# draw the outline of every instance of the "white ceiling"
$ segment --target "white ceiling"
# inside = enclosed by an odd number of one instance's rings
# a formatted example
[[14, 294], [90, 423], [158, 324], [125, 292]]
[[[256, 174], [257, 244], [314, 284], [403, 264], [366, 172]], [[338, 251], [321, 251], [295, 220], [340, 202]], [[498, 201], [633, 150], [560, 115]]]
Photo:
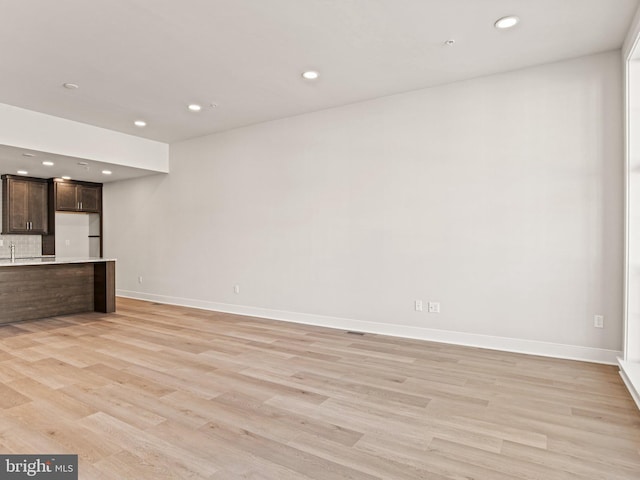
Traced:
[[[0, 145], [0, 173], [6, 173], [16, 175], [19, 170], [28, 171], [27, 176], [39, 178], [50, 178], [68, 176], [75, 180], [79, 180], [100, 183], [106, 183], [155, 174], [158, 172], [120, 165], [114, 165], [109, 163], [33, 150], [4, 145]], [[53, 162], [54, 166], [46, 166], [42, 164], [43, 161]], [[112, 171], [110, 175], [102, 174], [103, 170]]]
[[[459, 80], [620, 48], [639, 0], [153, 0], [0, 0], [0, 102], [165, 142], [172, 142], [213, 132]], [[498, 31], [492, 26], [496, 19], [507, 14], [517, 14], [522, 22], [510, 31]], [[321, 78], [312, 84], [299, 76], [306, 68], [319, 70]], [[201, 103], [206, 109], [196, 114], [186, 111], [187, 103]], [[65, 81], [80, 84], [79, 90], [67, 90], [61, 86]], [[132, 125], [137, 118], [149, 122], [144, 130]], [[454, 38], [455, 45], [448, 47], [442, 42]], [[214, 101], [218, 108], [206, 107]]]

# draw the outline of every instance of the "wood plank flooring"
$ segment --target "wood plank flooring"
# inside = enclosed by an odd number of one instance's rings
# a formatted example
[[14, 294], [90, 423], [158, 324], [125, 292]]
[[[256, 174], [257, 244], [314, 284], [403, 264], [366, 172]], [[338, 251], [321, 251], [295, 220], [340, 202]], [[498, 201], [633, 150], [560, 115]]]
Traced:
[[78, 453], [80, 479], [160, 479], [389, 480], [640, 479], [640, 414], [613, 367], [366, 334], [362, 337], [348, 332], [123, 299], [118, 299], [117, 314], [92, 313], [0, 326], [0, 453]]

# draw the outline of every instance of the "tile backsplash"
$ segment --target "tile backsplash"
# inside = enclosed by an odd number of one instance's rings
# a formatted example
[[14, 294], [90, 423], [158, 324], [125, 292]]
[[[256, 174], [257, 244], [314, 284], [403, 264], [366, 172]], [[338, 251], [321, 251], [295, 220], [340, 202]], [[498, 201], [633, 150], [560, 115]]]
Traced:
[[37, 257], [42, 255], [42, 243], [41, 236], [29, 235], [0, 235], [3, 244], [0, 248], [0, 258], [6, 258], [10, 257], [10, 245], [12, 242], [16, 245], [15, 254], [17, 258], [24, 257]]

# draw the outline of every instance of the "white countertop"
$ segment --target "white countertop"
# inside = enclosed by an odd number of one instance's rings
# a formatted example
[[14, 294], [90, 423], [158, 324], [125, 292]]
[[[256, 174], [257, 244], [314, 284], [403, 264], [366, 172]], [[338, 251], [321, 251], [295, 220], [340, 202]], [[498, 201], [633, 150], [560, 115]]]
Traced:
[[16, 258], [13, 262], [8, 258], [0, 258], [0, 267], [16, 266], [39, 265], [72, 264], [77, 263], [98, 263], [112, 261], [116, 259], [88, 257], [65, 257], [45, 256], [42, 257]]

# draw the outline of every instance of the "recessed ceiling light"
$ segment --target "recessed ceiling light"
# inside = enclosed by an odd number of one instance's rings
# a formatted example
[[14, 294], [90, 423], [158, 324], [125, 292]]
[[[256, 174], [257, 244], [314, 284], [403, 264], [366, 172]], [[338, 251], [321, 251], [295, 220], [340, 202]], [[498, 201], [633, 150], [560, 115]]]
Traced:
[[50, 161], [44, 161], [43, 160], [42, 165], [47, 166], [53, 166], [54, 164], [54, 162]]
[[202, 108], [201, 105], [197, 104], [191, 104], [187, 106], [190, 111], [197, 112], [201, 111]]
[[74, 90], [79, 88], [79, 85], [74, 83], [63, 83], [63, 86], [64, 88]]
[[103, 169], [102, 174], [106, 175], [110, 175], [113, 173], [109, 170], [104, 170]]
[[306, 71], [302, 73], [302, 77], [308, 80], [314, 80], [318, 78], [319, 77], [319, 73], [317, 71], [313, 71], [309, 70], [311, 71]]
[[136, 120], [135, 122], [134, 120], [134, 125], [141, 128], [146, 126], [148, 124], [145, 121], [141, 120]]
[[506, 29], [511, 28], [518, 24], [520, 20], [518, 16], [513, 15], [509, 15], [511, 16], [506, 16], [499, 19], [495, 22], [494, 26], [499, 29]]
[[62, 176], [61, 178], [64, 180], [69, 180], [72, 178], [69, 176]]
[[18, 170], [17, 173], [21, 175], [27, 175], [28, 173], [28, 171], [24, 170]]
[[35, 157], [35, 154], [29, 153], [23, 153], [22, 156], [27, 157]]

